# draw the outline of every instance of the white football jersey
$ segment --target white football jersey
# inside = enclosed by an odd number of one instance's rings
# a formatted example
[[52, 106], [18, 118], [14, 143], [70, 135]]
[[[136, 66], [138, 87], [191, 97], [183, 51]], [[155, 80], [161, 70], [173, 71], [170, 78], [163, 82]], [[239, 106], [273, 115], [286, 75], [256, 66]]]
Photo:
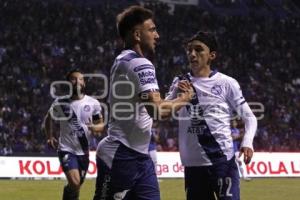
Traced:
[[141, 153], [148, 154], [148, 149], [151, 136], [152, 119], [149, 115], [144, 105], [142, 105], [139, 96], [142, 92], [159, 90], [155, 73], [155, 69], [152, 63], [146, 58], [142, 57], [132, 50], [124, 50], [115, 60], [111, 70], [110, 81], [110, 91], [108, 101], [110, 105], [110, 118], [108, 132], [108, 136], [99, 143], [97, 152], [100, 157], [106, 161], [105, 157], [114, 152], [111, 148], [114, 145], [111, 143], [116, 143], [120, 142], [129, 148]]
[[[210, 77], [194, 77], [189, 74], [185, 75], [192, 83], [196, 93], [197, 97], [192, 100], [191, 105], [181, 108], [178, 113], [179, 129], [179, 147], [181, 159], [184, 166], [207, 166], [222, 161], [231, 159], [234, 154], [230, 123], [233, 112], [242, 104], [246, 103], [239, 85], [236, 80], [215, 70]], [[170, 89], [167, 99], [174, 99], [177, 95], [177, 84], [180, 78], [176, 77], [174, 80]]]
[[76, 155], [83, 155], [88, 153], [89, 149], [89, 142], [91, 138], [91, 134], [86, 124], [92, 122], [93, 116], [101, 116], [101, 107], [99, 101], [87, 95], [85, 95], [82, 99], [78, 100], [73, 100], [68, 98], [58, 99], [55, 100], [50, 109], [51, 115], [55, 121], [59, 122], [60, 126], [60, 133], [58, 151], [66, 151], [72, 153]]

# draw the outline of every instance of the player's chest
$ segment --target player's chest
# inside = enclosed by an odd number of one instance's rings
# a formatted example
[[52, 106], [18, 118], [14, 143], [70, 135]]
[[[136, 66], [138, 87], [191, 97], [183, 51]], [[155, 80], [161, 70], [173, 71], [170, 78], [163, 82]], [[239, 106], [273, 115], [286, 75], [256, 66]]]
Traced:
[[71, 104], [71, 106], [72, 110], [77, 117], [79, 119], [83, 121], [87, 121], [90, 117], [91, 118], [93, 110], [93, 105], [92, 105], [88, 103], [83, 103], [79, 104]]
[[213, 84], [209, 84], [197, 83], [197, 82], [193, 84], [193, 85], [195, 89], [197, 98], [198, 98], [199, 102], [206, 102], [217, 103], [221, 103], [226, 101], [226, 93], [225, 89], [222, 85], [218, 83]]

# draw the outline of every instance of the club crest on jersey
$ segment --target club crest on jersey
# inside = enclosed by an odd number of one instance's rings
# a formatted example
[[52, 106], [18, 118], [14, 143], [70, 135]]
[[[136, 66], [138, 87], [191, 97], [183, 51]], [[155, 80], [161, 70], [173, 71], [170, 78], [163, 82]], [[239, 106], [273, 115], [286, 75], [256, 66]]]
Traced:
[[222, 90], [221, 85], [214, 85], [211, 89], [211, 93], [216, 95], [220, 95], [222, 92]]
[[91, 109], [89, 105], [85, 105], [84, 107], [84, 111], [87, 112], [89, 112]]

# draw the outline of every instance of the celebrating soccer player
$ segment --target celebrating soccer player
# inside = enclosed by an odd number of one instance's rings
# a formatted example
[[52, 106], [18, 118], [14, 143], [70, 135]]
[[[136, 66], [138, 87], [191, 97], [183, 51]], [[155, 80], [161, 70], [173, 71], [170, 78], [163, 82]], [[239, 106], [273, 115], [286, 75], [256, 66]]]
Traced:
[[[63, 200], [79, 200], [79, 195], [80, 187], [84, 180], [89, 166], [89, 141], [91, 134], [96, 135], [100, 134], [104, 128], [100, 105], [99, 101], [89, 96], [84, 94], [85, 83], [83, 74], [78, 69], [70, 71], [67, 75], [67, 80], [72, 84], [72, 96], [69, 98], [59, 98], [54, 101], [45, 118], [45, 130], [47, 137], [47, 142], [50, 147], [58, 150], [59, 160], [68, 182], [63, 191]], [[59, 139], [57, 142], [54, 131], [54, 124], [59, 121], [60, 127], [60, 132]]]
[[219, 200], [240, 200], [239, 183], [239, 175], [237, 166], [235, 160], [230, 123], [233, 111], [236, 111], [245, 123], [245, 133], [240, 150], [240, 155], [244, 153], [244, 161], [247, 165], [251, 160], [253, 153], [253, 148], [252, 143], [257, 127], [257, 121], [247, 102], [245, 100], [239, 85], [235, 79], [217, 71], [211, 69], [211, 64], [217, 55], [217, 42], [213, 33], [200, 31], [188, 40], [186, 46], [186, 51], [191, 71], [185, 75], [175, 78], [171, 87], [167, 99], [171, 99], [175, 98], [177, 91], [176, 86], [179, 80], [187, 80], [192, 83], [195, 95], [190, 104], [179, 111], [179, 149], [182, 162], [185, 167], [185, 188], [187, 200], [214, 200], [216, 195]]
[[159, 36], [154, 23], [152, 11], [139, 6], [133, 6], [126, 9], [117, 16], [117, 26], [119, 34], [124, 42], [124, 50], [117, 56], [111, 69], [110, 80], [109, 105], [110, 103], [110, 117], [108, 135], [99, 144], [97, 150], [97, 166], [98, 172], [94, 200], [104, 200], [119, 199], [160, 200], [160, 195], [154, 165], [148, 153], [149, 144], [151, 136], [152, 119], [149, 114], [164, 117], [170, 116], [173, 110], [177, 110], [190, 101], [193, 94], [192, 88], [187, 81], [179, 83], [179, 88], [184, 92], [172, 101], [163, 101], [160, 97], [154, 66], [147, 57], [152, 56]]

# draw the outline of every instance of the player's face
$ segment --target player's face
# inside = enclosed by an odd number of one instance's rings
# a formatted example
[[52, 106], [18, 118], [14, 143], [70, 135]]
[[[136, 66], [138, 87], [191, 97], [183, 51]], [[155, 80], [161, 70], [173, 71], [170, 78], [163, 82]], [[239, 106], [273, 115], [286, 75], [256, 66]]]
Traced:
[[73, 87], [73, 94], [79, 94], [79, 92], [81, 93], [85, 87], [85, 83], [83, 74], [82, 74], [79, 72], [75, 72], [70, 75], [70, 79], [69, 79]]
[[152, 19], [147, 19], [149, 20], [144, 21], [144, 23], [140, 25], [138, 25], [136, 31], [138, 31], [139, 36], [138, 38], [143, 52], [148, 52], [153, 53], [155, 52], [155, 48], [158, 38], [159, 40], [159, 35], [157, 31], [156, 27]]
[[189, 62], [191, 68], [195, 70], [204, 68], [204, 67], [208, 66], [215, 57], [215, 52], [211, 52], [208, 46], [205, 44], [197, 40], [194, 40], [187, 44], [186, 51]]

